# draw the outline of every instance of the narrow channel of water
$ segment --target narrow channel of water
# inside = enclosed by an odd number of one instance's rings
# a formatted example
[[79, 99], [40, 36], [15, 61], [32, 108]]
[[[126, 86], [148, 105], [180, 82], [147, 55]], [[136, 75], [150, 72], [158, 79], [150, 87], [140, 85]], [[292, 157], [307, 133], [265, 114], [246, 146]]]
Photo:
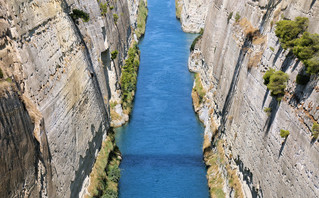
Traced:
[[131, 119], [128, 125], [117, 129], [116, 141], [123, 155], [121, 166], [120, 193], [119, 198], [209, 198], [205, 166], [202, 160], [202, 154], [203, 128], [197, 119], [192, 107], [191, 94], [193, 79], [187, 68], [187, 62], [190, 45], [196, 35], [187, 34], [182, 31], [179, 22], [175, 17], [175, 0], [148, 0], [149, 13], [145, 37], [139, 46], [141, 51], [141, 59], [135, 101]]

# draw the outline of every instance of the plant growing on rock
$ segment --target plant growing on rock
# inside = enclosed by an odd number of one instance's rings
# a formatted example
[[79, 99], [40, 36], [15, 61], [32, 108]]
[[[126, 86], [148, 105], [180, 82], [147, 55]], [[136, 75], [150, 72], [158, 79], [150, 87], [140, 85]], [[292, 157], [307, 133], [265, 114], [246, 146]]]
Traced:
[[100, 3], [101, 15], [105, 15], [107, 13], [107, 9], [108, 7], [107, 3]]
[[233, 12], [232, 12], [228, 15], [227, 20], [227, 24], [228, 24], [233, 15]]
[[264, 110], [265, 114], [266, 112], [268, 116], [271, 114], [272, 110], [273, 109], [269, 107], [265, 107]]
[[72, 19], [76, 21], [77, 19], [82, 18], [82, 19], [84, 22], [88, 22], [90, 18], [88, 13], [85, 12], [81, 10], [77, 9], [73, 9], [71, 14], [69, 15], [73, 18]]
[[111, 52], [111, 59], [114, 60], [117, 58], [118, 52], [119, 51], [115, 50]]
[[308, 18], [304, 17], [296, 17], [294, 21], [288, 20], [282, 20], [276, 23], [276, 28], [275, 33], [279, 40], [283, 48], [286, 49], [289, 47], [293, 47], [295, 39], [297, 39], [299, 35], [306, 31], [306, 30], [308, 26], [308, 22], [309, 22]]
[[199, 34], [195, 39], [194, 39], [191, 45], [190, 50], [191, 51], [193, 51], [195, 48], [195, 46], [198, 41], [202, 36], [204, 31], [202, 27]]
[[113, 14], [113, 19], [115, 24], [117, 24], [118, 18], [119, 18], [117, 14]]
[[238, 22], [239, 21], [241, 17], [239, 13], [237, 12], [235, 17], [235, 21]]
[[277, 98], [278, 101], [281, 101], [282, 96], [284, 95], [284, 91], [286, 87], [286, 84], [289, 78], [288, 74], [287, 74], [282, 71], [276, 71], [273, 69], [271, 69], [267, 71], [263, 77], [264, 81], [264, 83], [271, 92], [271, 95]]
[[283, 138], [287, 138], [290, 133], [289, 130], [285, 130], [281, 129], [280, 132], [280, 136]]
[[137, 25], [137, 29], [135, 31], [137, 38], [140, 38], [143, 34], [144, 36], [146, 24], [146, 19], [148, 14], [148, 10], [144, 1], [145, 0], [140, 0], [138, 8]]
[[312, 128], [312, 135], [314, 139], [317, 139], [319, 135], [319, 124], [316, 122], [314, 122]]

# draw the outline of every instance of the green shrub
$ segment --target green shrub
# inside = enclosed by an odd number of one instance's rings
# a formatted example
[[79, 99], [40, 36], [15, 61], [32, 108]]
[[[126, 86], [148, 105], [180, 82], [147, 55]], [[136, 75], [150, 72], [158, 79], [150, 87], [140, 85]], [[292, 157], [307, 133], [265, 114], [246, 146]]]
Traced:
[[274, 74], [276, 70], [272, 68], [269, 68], [271, 69], [267, 70], [265, 74], [263, 75], [264, 83], [266, 86], [269, 84], [271, 75], [273, 75]]
[[304, 61], [304, 63], [307, 69], [307, 73], [312, 74], [318, 74], [319, 72], [319, 54], [318, 54], [310, 59]]
[[281, 129], [280, 132], [280, 136], [283, 138], [287, 138], [290, 133], [289, 130], [285, 130]]
[[81, 19], [85, 22], [88, 22], [90, 18], [89, 19], [89, 14], [81, 10], [77, 9], [73, 9], [71, 14], [69, 15], [71, 16], [73, 20], [78, 20], [76, 19], [83, 18]]
[[319, 35], [317, 34], [311, 34], [308, 32], [304, 32], [302, 36], [302, 37], [299, 38], [295, 40], [293, 50], [294, 55], [301, 60], [304, 61], [304, 60], [312, 58], [319, 50]]
[[310, 78], [310, 77], [311, 76], [307, 75], [298, 74], [296, 78], [296, 83], [301, 85], [305, 85], [309, 82]]
[[200, 103], [202, 102], [204, 97], [206, 94], [206, 92], [203, 87], [201, 82], [200, 77], [198, 73], [196, 73], [195, 76], [195, 85], [193, 89], [195, 90], [193, 91], [196, 91], [199, 97], [199, 101]]
[[111, 189], [106, 189], [104, 193], [101, 198], [118, 198], [118, 193], [115, 191]]
[[119, 51], [115, 50], [111, 52], [111, 59], [114, 60], [117, 58], [118, 52]]
[[0, 67], [0, 79], [2, 79], [4, 75]]
[[114, 6], [110, 6], [110, 10], [113, 10], [114, 8]]
[[270, 49], [273, 53], [274, 52], [274, 48], [272, 47], [270, 47]]
[[269, 85], [268, 83], [267, 88], [271, 91], [271, 95], [277, 98], [277, 99], [279, 102], [284, 94], [284, 91], [286, 87], [286, 84], [289, 78], [288, 74], [284, 73], [285, 72], [278, 70], [280, 71], [276, 71], [273, 75], [270, 76]]
[[308, 26], [308, 22], [309, 22], [308, 18], [304, 17], [296, 17], [294, 21], [288, 20], [282, 20], [276, 23], [276, 28], [275, 33], [279, 40], [283, 48], [286, 49], [289, 47], [293, 47], [295, 39], [297, 39], [299, 35], [306, 31], [306, 30]]
[[235, 17], [235, 21], [238, 22], [239, 21], [241, 17], [239, 13], [237, 12]]
[[105, 15], [107, 12], [107, 7], [108, 9], [107, 3], [100, 3], [101, 15]]
[[227, 24], [228, 24], [233, 15], [233, 12], [232, 12], [228, 15], [227, 20]]
[[148, 13], [148, 10], [144, 1], [145, 0], [140, 0], [138, 8], [137, 25], [137, 27], [135, 31], [136, 35], [138, 39], [143, 35], [144, 35], [146, 26], [146, 21]]
[[113, 19], [115, 24], [117, 24], [118, 18], [119, 18], [117, 14], [113, 14]]
[[272, 110], [273, 109], [269, 107], [265, 107], [264, 110], [265, 114], [266, 112], [268, 116], [271, 114]]
[[314, 122], [312, 128], [312, 135], [314, 139], [317, 139], [319, 135], [319, 124], [316, 122]]

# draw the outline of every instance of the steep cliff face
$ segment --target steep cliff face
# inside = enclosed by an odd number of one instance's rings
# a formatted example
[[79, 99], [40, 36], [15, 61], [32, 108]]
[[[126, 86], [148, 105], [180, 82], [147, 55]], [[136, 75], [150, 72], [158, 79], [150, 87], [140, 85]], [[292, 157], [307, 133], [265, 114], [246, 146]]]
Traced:
[[[220, 153], [218, 147], [222, 138], [223, 153], [228, 165], [220, 163], [215, 173], [211, 171], [209, 177], [223, 176], [220, 189], [230, 196], [260, 197], [316, 197], [319, 193], [319, 170], [319, 143], [311, 137], [311, 129], [314, 122], [318, 122], [319, 114], [319, 106], [318, 75], [312, 75], [307, 85], [298, 85], [295, 81], [297, 74], [302, 72], [304, 65], [286, 50], [282, 49], [274, 31], [276, 22], [283, 18], [293, 19], [297, 16], [309, 17], [309, 31], [313, 33], [319, 33], [319, 1], [306, 0], [302, 1], [287, 0], [283, 1], [262, 1], [240, 0], [231, 1], [217, 0], [210, 5], [203, 35], [189, 58], [189, 70], [199, 73], [200, 81], [205, 91], [205, 95], [195, 108], [205, 125], [205, 143], [204, 148], [206, 152]], [[281, 70], [290, 75], [283, 100], [279, 103], [272, 97], [263, 82], [263, 74], [271, 67]], [[234, 170], [241, 181], [239, 185], [234, 185], [234, 180], [230, 180], [229, 167]], [[287, 139], [280, 138], [280, 129], [289, 130], [290, 134]], [[271, 112], [268, 116], [263, 110], [267, 107], [271, 107]], [[193, 94], [194, 101], [199, 98], [199, 94]]]
[[[30, 191], [34, 192], [31, 197], [77, 197], [83, 186], [87, 186], [89, 174], [92, 168], [97, 152], [106, 136], [110, 121], [109, 103], [110, 98], [120, 98], [120, 88], [119, 81], [121, 73], [121, 69], [132, 39], [132, 31], [128, 4], [127, 0], [101, 1], [48, 0], [42, 1], [35, 0], [29, 1], [24, 0], [6, 1], [0, 0], [1, 14], [1, 41], [0, 45], [1, 61], [0, 67], [4, 74], [1, 80], [1, 92], [8, 94], [1, 96], [2, 117], [1, 141], [7, 140], [7, 144], [1, 144], [1, 162], [5, 161], [1, 167], [5, 167], [6, 185], [0, 192], [5, 197], [10, 197]], [[89, 21], [85, 22], [81, 18], [73, 20], [70, 14], [76, 9], [89, 13]], [[112, 60], [110, 53], [118, 50], [117, 56]], [[107, 10], [102, 9], [102, 5], [107, 5]], [[7, 161], [7, 156], [15, 159]]]
[[176, 17], [179, 18], [182, 26], [183, 31], [193, 33], [199, 33], [201, 29], [205, 27], [205, 22], [209, 7], [210, 7], [212, 0], [175, 0], [176, 4]]

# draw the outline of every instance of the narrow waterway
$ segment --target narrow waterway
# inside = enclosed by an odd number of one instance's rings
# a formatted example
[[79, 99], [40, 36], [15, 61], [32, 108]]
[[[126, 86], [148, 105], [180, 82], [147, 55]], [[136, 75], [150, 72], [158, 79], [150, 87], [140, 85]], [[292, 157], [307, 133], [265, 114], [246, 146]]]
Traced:
[[141, 51], [141, 57], [136, 96], [132, 115], [129, 124], [117, 130], [116, 141], [122, 153], [120, 188], [119, 198], [209, 198], [206, 176], [206, 171], [202, 159], [203, 128], [197, 119], [192, 107], [191, 94], [193, 79], [187, 68], [187, 62], [190, 45], [196, 35], [187, 34], [182, 31], [179, 22], [175, 17], [175, 0], [148, 0], [149, 13], [145, 36], [139, 46]]

